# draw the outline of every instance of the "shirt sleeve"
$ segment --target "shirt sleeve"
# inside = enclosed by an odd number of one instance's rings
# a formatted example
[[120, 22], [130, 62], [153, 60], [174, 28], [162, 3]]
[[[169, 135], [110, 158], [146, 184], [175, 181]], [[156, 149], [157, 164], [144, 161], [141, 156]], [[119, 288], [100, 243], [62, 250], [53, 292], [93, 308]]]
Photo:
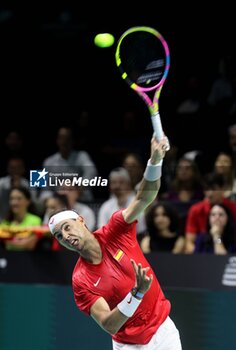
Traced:
[[90, 315], [90, 310], [92, 306], [96, 301], [97, 299], [101, 297], [100, 295], [92, 293], [89, 289], [90, 288], [83, 287], [83, 285], [82, 284], [78, 285], [74, 280], [72, 284], [73, 288], [75, 302], [78, 308], [83, 312], [88, 315]]
[[136, 230], [137, 220], [136, 220], [132, 223], [129, 224], [125, 222], [122, 212], [125, 209], [121, 209], [115, 212], [114, 212], [109, 221], [107, 225], [105, 226], [107, 230], [110, 234], [114, 236], [118, 236], [118, 237], [125, 234], [131, 236], [135, 237], [136, 235]]

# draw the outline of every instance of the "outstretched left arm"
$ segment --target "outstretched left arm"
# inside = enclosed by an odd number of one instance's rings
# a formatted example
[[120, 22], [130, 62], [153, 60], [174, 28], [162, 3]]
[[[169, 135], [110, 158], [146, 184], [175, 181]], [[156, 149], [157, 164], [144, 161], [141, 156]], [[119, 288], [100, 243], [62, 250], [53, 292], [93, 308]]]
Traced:
[[152, 283], [153, 279], [153, 275], [147, 276], [147, 272], [149, 269], [149, 267], [143, 267], [140, 263], [136, 264], [135, 260], [131, 260], [134, 269], [135, 277], [135, 283], [134, 287], [136, 287], [139, 294], [138, 293], [134, 295], [130, 292], [122, 299], [112, 311], [106, 301], [103, 297], [98, 298], [92, 306], [90, 310], [90, 314], [99, 325], [106, 331], [111, 334], [117, 333], [123, 325], [128, 319], [128, 318], [132, 317], [141, 302], [144, 295], [149, 289]]

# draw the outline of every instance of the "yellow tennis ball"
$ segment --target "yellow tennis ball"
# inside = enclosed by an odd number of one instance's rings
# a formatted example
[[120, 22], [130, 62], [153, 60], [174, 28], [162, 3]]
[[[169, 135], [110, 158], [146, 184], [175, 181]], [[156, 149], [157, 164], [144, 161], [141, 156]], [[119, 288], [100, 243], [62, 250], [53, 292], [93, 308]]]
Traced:
[[104, 48], [112, 46], [115, 40], [113, 35], [109, 33], [100, 33], [95, 36], [94, 41], [95, 45], [101, 48]]

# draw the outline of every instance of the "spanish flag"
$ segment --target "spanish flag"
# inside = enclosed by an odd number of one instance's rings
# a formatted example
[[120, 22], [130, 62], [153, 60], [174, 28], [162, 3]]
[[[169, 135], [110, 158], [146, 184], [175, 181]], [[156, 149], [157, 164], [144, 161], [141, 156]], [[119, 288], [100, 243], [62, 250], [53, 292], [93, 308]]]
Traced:
[[118, 249], [113, 257], [118, 261], [120, 261], [122, 258], [124, 254], [124, 252], [120, 249]]

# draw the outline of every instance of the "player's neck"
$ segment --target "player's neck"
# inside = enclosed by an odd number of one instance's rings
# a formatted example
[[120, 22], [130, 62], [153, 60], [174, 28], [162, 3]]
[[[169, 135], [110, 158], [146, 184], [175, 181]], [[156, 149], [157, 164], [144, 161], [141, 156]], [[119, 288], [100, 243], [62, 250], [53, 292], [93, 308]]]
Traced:
[[84, 249], [80, 254], [87, 262], [97, 265], [95, 264], [100, 264], [102, 260], [102, 250], [98, 240], [94, 237], [92, 237], [92, 240], [87, 244], [86, 249]]

